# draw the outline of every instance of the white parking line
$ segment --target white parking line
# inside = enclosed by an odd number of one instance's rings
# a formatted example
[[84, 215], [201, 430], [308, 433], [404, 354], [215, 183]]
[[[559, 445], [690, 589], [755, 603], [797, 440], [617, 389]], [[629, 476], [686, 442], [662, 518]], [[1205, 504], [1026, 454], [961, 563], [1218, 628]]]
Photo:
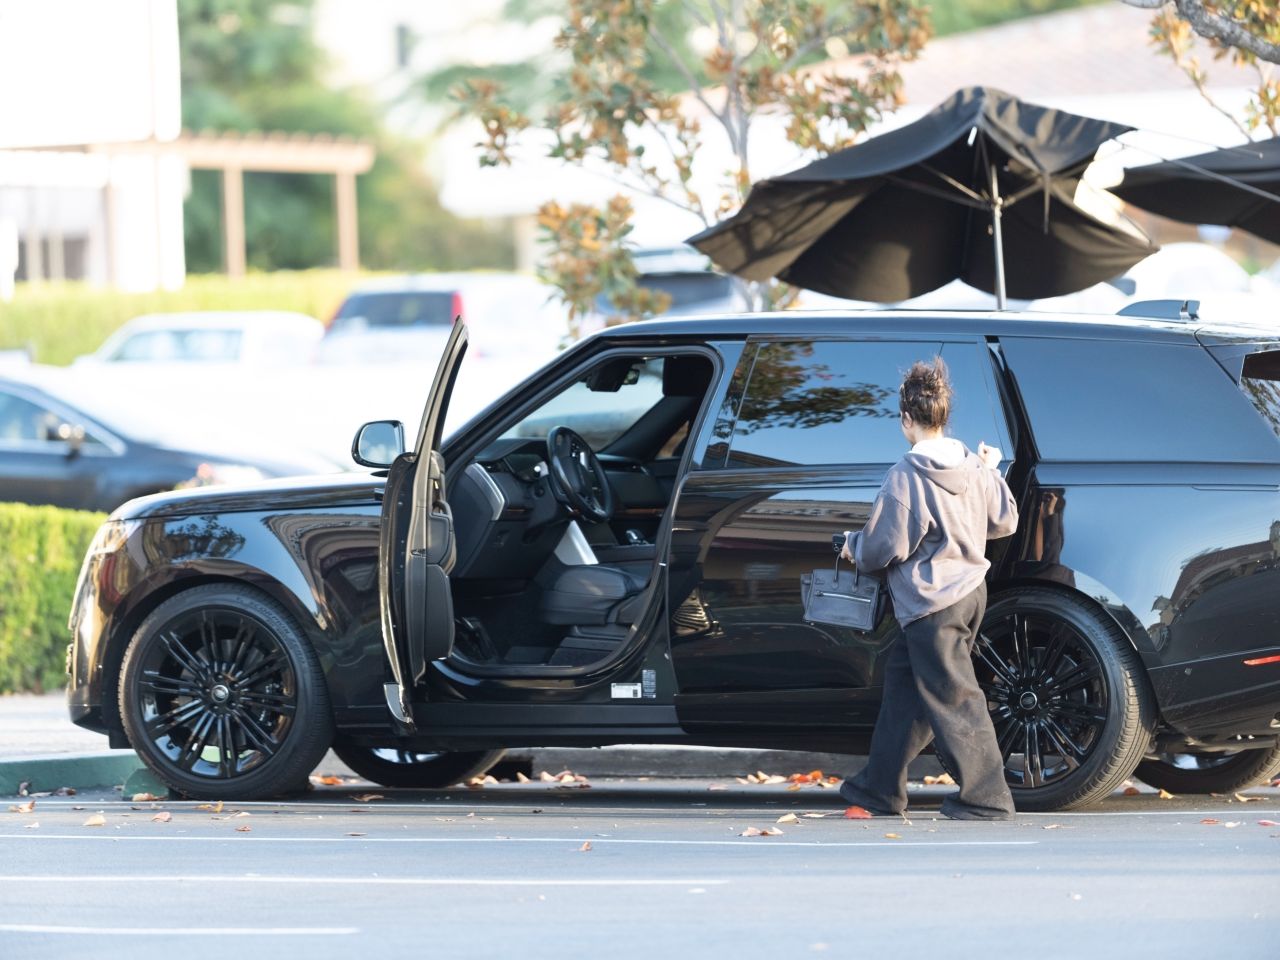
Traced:
[[606, 878], [574, 879], [558, 878], [536, 879], [395, 877], [324, 877], [245, 875], [131, 875], [0, 875], [0, 883], [93, 883], [126, 884], [131, 887], [144, 883], [199, 883], [339, 885], [468, 886], [519, 887], [576, 887], [601, 886], [646, 887], [663, 886], [700, 887], [726, 885], [731, 881], [724, 879], [660, 879]]
[[[315, 810], [343, 814], [355, 809], [363, 811], [445, 811], [457, 814], [462, 809], [486, 813], [528, 813], [532, 807], [551, 799], [562, 800], [567, 799], [553, 794], [550, 798], [531, 796], [530, 800], [517, 803], [433, 802], [429, 803], [383, 802], [257, 801], [225, 803], [228, 810], [249, 809], [286, 813], [299, 810]], [[578, 803], [543, 807], [544, 813], [564, 812], [579, 816], [644, 816], [714, 812], [740, 817], [755, 816], [788, 809], [780, 803], [761, 803], [757, 806], [708, 806], [705, 802], [685, 803], [674, 799], [670, 806], [654, 807], [625, 807]], [[1019, 818], [1045, 818], [1080, 817], [1095, 818], [1161, 816], [1213, 816], [1227, 812], [1227, 805], [1204, 810], [1172, 809], [1124, 810], [1080, 810], [1051, 812], [1019, 812]], [[137, 808], [140, 804], [123, 801], [49, 800], [37, 799], [38, 810], [52, 810], [90, 807], [106, 811]], [[195, 811], [200, 804], [195, 801], [163, 801], [156, 801], [171, 811]], [[1247, 805], [1250, 815], [1280, 816], [1280, 805], [1261, 806]], [[935, 808], [908, 809], [908, 817], [942, 819], [941, 813]], [[803, 808], [827, 812], [835, 819], [844, 808], [819, 803]], [[1244, 808], [1243, 804], [1231, 804], [1229, 809]], [[880, 818], [885, 822], [900, 822], [895, 818]]]
[[357, 927], [273, 928], [239, 928], [235, 927], [217, 928], [177, 928], [69, 926], [26, 924], [0, 924], [0, 932], [42, 934], [148, 936], [318, 936], [348, 935], [360, 932]]
[[[188, 836], [134, 836], [103, 834], [0, 834], [0, 840], [18, 839], [32, 841], [62, 840], [120, 842], [226, 842], [246, 844], [259, 843], [379, 843], [422, 844], [475, 843], [536, 843], [581, 844], [586, 837], [456, 837], [338, 837]], [[855, 842], [801, 841], [780, 841], [769, 838], [747, 841], [743, 839], [721, 840], [702, 840], [607, 838], [589, 837], [592, 846], [607, 845], [733, 846], [745, 849], [773, 847], [839, 848], [864, 847], [996, 847], [1037, 845], [1039, 841], [970, 840], [966, 841], [918, 841], [902, 840]]]

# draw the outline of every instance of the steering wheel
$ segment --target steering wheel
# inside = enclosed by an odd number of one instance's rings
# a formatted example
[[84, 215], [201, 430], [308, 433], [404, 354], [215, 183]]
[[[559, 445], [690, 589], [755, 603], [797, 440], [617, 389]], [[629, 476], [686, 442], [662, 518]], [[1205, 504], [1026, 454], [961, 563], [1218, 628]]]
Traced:
[[614, 508], [614, 496], [606, 474], [599, 460], [584, 439], [568, 427], [558, 425], [548, 433], [547, 442], [550, 478], [558, 499], [568, 507], [571, 513], [579, 514], [592, 523], [605, 522], [611, 518]]

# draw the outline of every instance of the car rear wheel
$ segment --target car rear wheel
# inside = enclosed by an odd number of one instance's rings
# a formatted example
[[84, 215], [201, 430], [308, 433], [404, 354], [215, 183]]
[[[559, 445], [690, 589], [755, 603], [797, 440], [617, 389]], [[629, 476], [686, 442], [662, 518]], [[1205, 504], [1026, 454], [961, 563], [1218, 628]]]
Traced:
[[1150, 742], [1155, 713], [1151, 691], [1137, 654], [1117, 626], [1082, 599], [1052, 589], [1028, 587], [1003, 592], [991, 602], [973, 652], [978, 681], [986, 693], [1009, 785], [1018, 809], [1026, 811], [1057, 810], [1083, 806], [1110, 794], [1135, 770]]
[[1143, 760], [1136, 769], [1136, 776], [1148, 785], [1174, 793], [1197, 794], [1234, 792], [1267, 783], [1280, 775], [1280, 742], [1265, 748], [1206, 754], [1165, 754]]
[[388, 748], [342, 745], [334, 747], [334, 752], [350, 769], [363, 778], [387, 787], [431, 789], [444, 788], [484, 774], [502, 758], [506, 751], [416, 752], [392, 747]]
[[150, 769], [176, 793], [193, 797], [248, 800], [264, 798], [304, 787], [311, 772], [327, 750], [333, 735], [333, 720], [325, 681], [315, 653], [282, 606], [250, 587], [218, 584], [189, 589], [160, 604], [140, 625], [125, 653], [119, 687], [121, 717], [131, 744]]

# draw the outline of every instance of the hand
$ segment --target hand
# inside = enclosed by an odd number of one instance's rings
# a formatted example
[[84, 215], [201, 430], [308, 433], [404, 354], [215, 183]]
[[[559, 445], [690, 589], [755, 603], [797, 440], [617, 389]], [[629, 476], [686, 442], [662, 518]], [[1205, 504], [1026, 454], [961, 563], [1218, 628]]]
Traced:
[[986, 467], [993, 469], [997, 468], [1003, 457], [1001, 450], [997, 447], [988, 446], [984, 442], [980, 441], [977, 452]]
[[853, 563], [854, 558], [851, 554], [849, 548], [850, 537], [851, 531], [845, 531], [845, 542], [841, 549], [840, 558]]

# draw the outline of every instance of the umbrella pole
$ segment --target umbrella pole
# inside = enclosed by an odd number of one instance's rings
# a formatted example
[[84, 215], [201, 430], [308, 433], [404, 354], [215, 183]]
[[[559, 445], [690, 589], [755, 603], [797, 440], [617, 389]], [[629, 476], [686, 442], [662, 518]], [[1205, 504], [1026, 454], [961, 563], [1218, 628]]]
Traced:
[[995, 280], [995, 292], [998, 310], [1004, 310], [1006, 306], [1006, 297], [1002, 234], [1002, 199], [999, 193], [996, 166], [992, 163], [990, 167], [994, 256]]

